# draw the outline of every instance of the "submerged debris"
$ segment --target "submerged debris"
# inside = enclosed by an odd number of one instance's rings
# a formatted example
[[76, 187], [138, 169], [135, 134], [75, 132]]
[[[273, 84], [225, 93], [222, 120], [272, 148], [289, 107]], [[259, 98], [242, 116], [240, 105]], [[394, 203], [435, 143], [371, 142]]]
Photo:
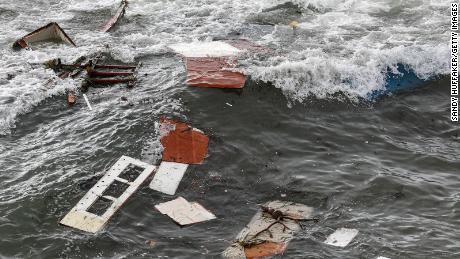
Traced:
[[52, 22], [43, 27], [40, 28], [32, 32], [17, 40], [13, 45], [13, 49], [17, 50], [30, 48], [30, 44], [40, 42], [48, 41], [63, 42], [69, 45], [76, 47], [76, 44], [72, 40], [58, 24], [54, 22]]
[[313, 208], [300, 204], [289, 202], [274, 201], [265, 203], [252, 219], [248, 225], [239, 233], [234, 244], [224, 251], [223, 255], [228, 258], [252, 258], [275, 255], [284, 253], [290, 240], [292, 239], [295, 233], [301, 229], [300, 221], [316, 220], [312, 216], [313, 212]]
[[205, 209], [204, 207], [199, 204], [195, 202], [190, 203], [182, 197], [178, 197], [177, 199], [167, 202], [156, 205], [155, 208], [163, 214], [167, 215], [177, 223], [182, 226], [211, 220], [217, 218], [214, 214]]
[[187, 164], [201, 164], [206, 156], [208, 148], [209, 139], [203, 132], [184, 123], [164, 118], [161, 118], [160, 123], [160, 130], [163, 134], [160, 141], [164, 149], [163, 152], [163, 156], [162, 160], [172, 162]]
[[122, 0], [120, 5], [115, 14], [102, 28], [101, 31], [103, 32], [107, 32], [111, 30], [117, 23], [121, 18], [124, 15], [126, 7], [128, 6], [128, 1], [126, 0]]
[[126, 156], [122, 156], [108, 171], [87, 193], [71, 210], [60, 222], [61, 224], [88, 232], [94, 233], [101, 230], [107, 223], [108, 221], [131, 195], [136, 192], [139, 187], [153, 172], [156, 167]]

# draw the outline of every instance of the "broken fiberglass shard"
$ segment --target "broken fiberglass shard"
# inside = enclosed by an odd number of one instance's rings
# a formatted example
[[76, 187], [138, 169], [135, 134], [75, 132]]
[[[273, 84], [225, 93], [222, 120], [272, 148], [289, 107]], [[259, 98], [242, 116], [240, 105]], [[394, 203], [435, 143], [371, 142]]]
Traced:
[[160, 165], [151, 182], [149, 186], [151, 189], [170, 195], [174, 195], [187, 169], [188, 165], [186, 164], [171, 162], [167, 162], [163, 161]]
[[342, 247], [346, 247], [355, 237], [358, 233], [359, 231], [355, 229], [341, 228], [339, 229], [338, 229], [327, 238], [324, 243], [327, 244], [334, 246]]
[[247, 77], [241, 72], [232, 70], [237, 66], [236, 57], [237, 56], [245, 51], [240, 49], [239, 49], [226, 42], [220, 41], [213, 41], [211, 42], [205, 42], [183, 43], [171, 45], [170, 48], [177, 53], [184, 56], [187, 70], [187, 85], [197, 87], [220, 88], [243, 88]]
[[[101, 230], [115, 213], [152, 173], [156, 167], [132, 158], [123, 155], [108, 171], [83, 197], [59, 223], [61, 224], [88, 232], [95, 233]], [[103, 209], [99, 208], [99, 204], [104, 204]], [[118, 193], [121, 189], [123, 192], [117, 195], [112, 193]]]
[[161, 118], [160, 123], [160, 131], [162, 131], [162, 136], [160, 140], [163, 147], [163, 155], [162, 160], [164, 161], [188, 164], [201, 164], [206, 156], [208, 148], [209, 139], [203, 132], [184, 123], [164, 118]]
[[232, 70], [236, 67], [236, 61], [224, 57], [222, 58], [186, 58], [187, 78], [186, 82], [188, 86], [211, 88], [223, 88], [237, 89], [245, 87], [246, 77], [242, 72]]
[[58, 24], [54, 22], [52, 22], [43, 27], [40, 28], [26, 35], [20, 39], [16, 41], [13, 45], [13, 49], [22, 49], [30, 47], [30, 44], [46, 41], [58, 41], [63, 42], [69, 45], [76, 46], [74, 42], [70, 38]]
[[[289, 202], [274, 201], [263, 204], [262, 209], [257, 212], [250, 222], [238, 235], [234, 244], [228, 248], [223, 253], [224, 257], [229, 258], [254, 258], [266, 256], [270, 256], [284, 253], [288, 244], [296, 232], [300, 230], [301, 228], [297, 220], [307, 220], [312, 219], [313, 208], [300, 204]], [[273, 216], [266, 212], [269, 210], [276, 211], [292, 219], [287, 218], [277, 221]]]
[[178, 197], [177, 199], [167, 202], [156, 205], [155, 204], [155, 208], [163, 214], [167, 215], [177, 223], [182, 226], [211, 220], [216, 218], [214, 214], [207, 210], [199, 204], [195, 202], [190, 203], [182, 197]]
[[128, 2], [127, 0], [122, 0], [122, 1], [114, 16], [109, 20], [107, 22], [102, 28], [101, 31], [103, 32], [107, 32], [111, 30], [119, 21], [123, 16], [125, 12]]

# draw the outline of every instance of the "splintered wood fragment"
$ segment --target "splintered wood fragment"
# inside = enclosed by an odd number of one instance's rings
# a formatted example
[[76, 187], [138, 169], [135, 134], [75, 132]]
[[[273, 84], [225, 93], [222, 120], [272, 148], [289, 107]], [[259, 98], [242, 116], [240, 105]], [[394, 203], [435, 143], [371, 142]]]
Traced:
[[125, 10], [128, 4], [128, 1], [126, 0], [122, 0], [122, 1], [114, 16], [102, 27], [101, 31], [103, 32], [107, 32], [111, 30], [118, 22], [124, 14], [125, 12]]
[[[60, 222], [61, 224], [88, 232], [95, 233], [101, 230], [106, 225], [108, 221], [131, 195], [136, 192], [142, 183], [149, 177], [156, 167], [135, 159], [123, 155], [108, 171], [83, 197]], [[119, 177], [129, 181], [129, 184], [125, 184], [126, 188], [117, 198], [105, 193], [113, 185], [122, 184], [117, 180]], [[94, 210], [93, 205], [101, 199], [108, 201], [109, 205], [106, 210], [94, 213], [88, 210]]]
[[334, 246], [342, 247], [346, 247], [355, 237], [357, 235], [359, 231], [355, 229], [341, 228], [340, 228], [330, 235], [324, 243], [327, 244]]
[[[262, 209], [258, 211], [245, 228], [238, 234], [235, 242], [223, 252], [224, 257], [236, 259], [253, 258], [283, 254], [286, 249], [288, 244], [293, 238], [295, 233], [301, 229], [298, 220], [312, 220], [313, 208], [300, 204], [290, 202], [272, 201], [262, 205]], [[267, 210], [276, 211], [287, 217], [275, 219], [273, 216], [266, 212]]]
[[19, 49], [29, 48], [32, 43], [47, 41], [59, 41], [75, 47], [76, 45], [72, 40], [58, 24], [54, 22], [52, 22], [30, 33], [19, 39], [13, 44], [13, 48], [18, 50]]
[[195, 202], [190, 203], [182, 197], [178, 197], [177, 199], [167, 202], [156, 205], [155, 204], [155, 208], [163, 214], [167, 215], [177, 223], [182, 226], [211, 220], [216, 218], [214, 214], [207, 210], [202, 206]]
[[167, 162], [163, 161], [160, 165], [157, 171], [154, 176], [154, 177], [149, 186], [152, 189], [170, 195], [174, 195], [187, 169], [188, 164], [177, 163], [173, 162]]

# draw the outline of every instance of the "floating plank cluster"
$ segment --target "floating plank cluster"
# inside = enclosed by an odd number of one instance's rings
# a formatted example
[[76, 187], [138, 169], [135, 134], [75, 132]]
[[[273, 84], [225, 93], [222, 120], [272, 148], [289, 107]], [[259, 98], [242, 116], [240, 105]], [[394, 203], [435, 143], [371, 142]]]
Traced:
[[288, 202], [276, 201], [272, 201], [262, 205], [262, 209], [257, 212], [250, 222], [238, 235], [233, 245], [226, 249], [223, 253], [224, 257], [237, 259], [242, 258], [257, 258], [267, 256], [271, 256], [284, 253], [288, 244], [294, 236], [301, 228], [299, 221], [306, 220], [313, 220], [313, 208], [300, 204]]
[[17, 50], [22, 49], [29, 49], [31, 44], [39, 42], [52, 41], [62, 42], [75, 47], [76, 45], [72, 40], [58, 24], [54, 22], [52, 22], [30, 33], [19, 39], [13, 44], [13, 48]]
[[[126, 156], [122, 156], [109, 170], [87, 193], [71, 210], [60, 222], [61, 224], [92, 233], [99, 231], [106, 225], [108, 221], [123, 204], [153, 172], [156, 167]], [[96, 212], [90, 212], [97, 202], [106, 203], [105, 210]], [[110, 189], [116, 189], [118, 184], [125, 187], [117, 187], [125, 190], [117, 197], [113, 196], [112, 192], [117, 192]], [[93, 210], [101, 209], [96, 207]]]

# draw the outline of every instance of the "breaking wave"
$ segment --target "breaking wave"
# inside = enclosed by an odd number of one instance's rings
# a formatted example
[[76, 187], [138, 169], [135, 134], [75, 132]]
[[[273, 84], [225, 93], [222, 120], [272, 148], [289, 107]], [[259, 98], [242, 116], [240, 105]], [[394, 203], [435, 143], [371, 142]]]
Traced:
[[[274, 49], [274, 55], [268, 58], [242, 60], [243, 68], [253, 79], [272, 83], [293, 100], [302, 102], [306, 97], [325, 98], [334, 98], [335, 94], [341, 93], [352, 99], [366, 98], [373, 92], [384, 88], [388, 69], [396, 69], [397, 64], [403, 64], [423, 79], [448, 73], [448, 22], [446, 7], [449, 1], [408, 1], [404, 2], [387, 0], [371, 1], [346, 0], [306, 1], [295, 0], [289, 5], [282, 5], [284, 1], [230, 1], [226, 0], [185, 2], [181, 1], [151, 1], [143, 0], [131, 2], [121, 25], [116, 32], [105, 34], [97, 32], [102, 23], [120, 2], [113, 0], [96, 1], [68, 1], [50, 1], [30, 10], [24, 2], [0, 3], [0, 12], [6, 15], [2, 19], [0, 41], [2, 59], [0, 63], [0, 134], [5, 134], [15, 127], [18, 116], [28, 112], [47, 98], [61, 95], [68, 89], [78, 87], [78, 83], [71, 80], [58, 83], [56, 88], [43, 90], [43, 84], [55, 74], [36, 65], [48, 59], [59, 57], [66, 62], [71, 62], [81, 55], [86, 55], [109, 46], [109, 51], [115, 59], [130, 62], [146, 56], [170, 55], [168, 44], [200, 40], [209, 41], [235, 34]], [[49, 45], [30, 51], [13, 52], [10, 47], [14, 40], [51, 21], [57, 21], [77, 44], [78, 48]], [[176, 67], [169, 67], [172, 75], [183, 69], [178, 61]], [[292, 19], [299, 23], [295, 31], [287, 25]], [[176, 87], [182, 83], [171, 78], [169, 87]], [[162, 87], [158, 85], [144, 85], [141, 87]], [[147, 71], [153, 69], [152, 65], [143, 68]], [[149, 82], [156, 81], [153, 75]], [[13, 10], [24, 10], [20, 14]]]

